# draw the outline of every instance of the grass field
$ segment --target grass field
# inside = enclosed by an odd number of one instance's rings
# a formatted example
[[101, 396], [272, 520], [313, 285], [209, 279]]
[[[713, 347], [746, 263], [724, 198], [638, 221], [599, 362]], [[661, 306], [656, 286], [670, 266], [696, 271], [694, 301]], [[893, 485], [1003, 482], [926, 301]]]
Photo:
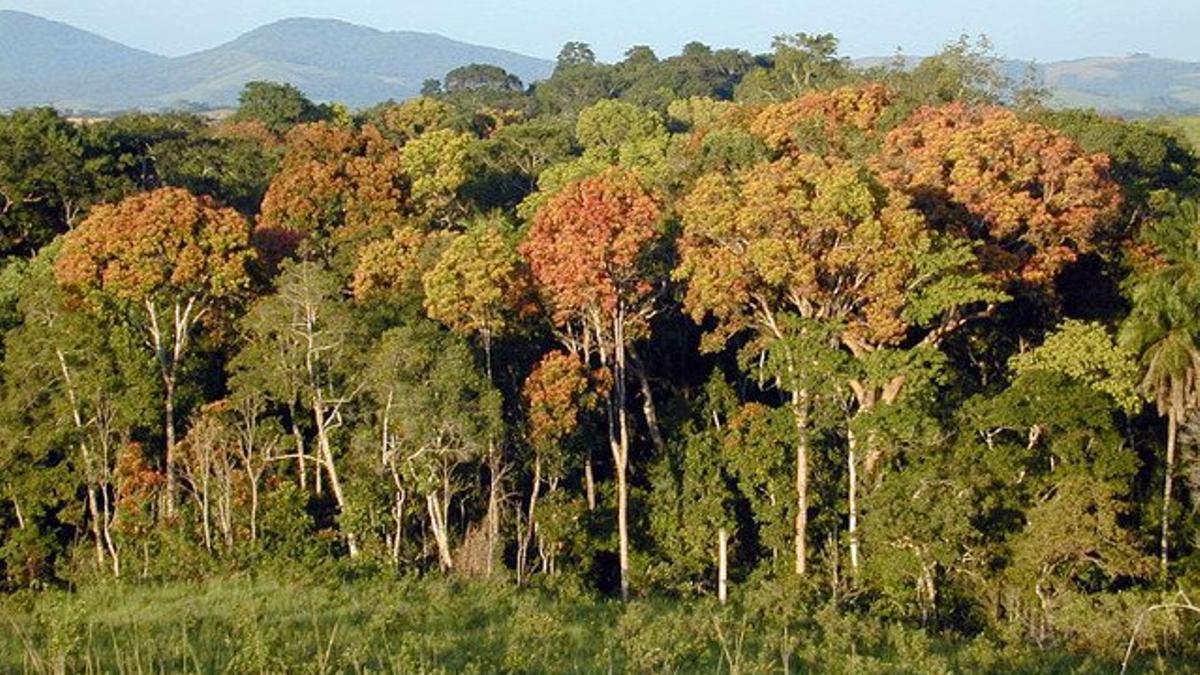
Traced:
[[[979, 637], [970, 642], [946, 642], [916, 627], [907, 628], [827, 608], [765, 611], [748, 604], [724, 609], [708, 601], [637, 601], [625, 606], [574, 591], [516, 590], [500, 585], [467, 585], [437, 580], [362, 581], [336, 584], [240, 579], [152, 587], [102, 586], [74, 593], [50, 592], [10, 596], [0, 608], [0, 672], [59, 673], [270, 673], [281, 672], [490, 673], [591, 672], [760, 673], [799, 672], [865, 673], [1033, 672], [1116, 672], [1119, 663]], [[1180, 665], [1147, 660], [1136, 663], [1139, 672], [1179, 672]]]

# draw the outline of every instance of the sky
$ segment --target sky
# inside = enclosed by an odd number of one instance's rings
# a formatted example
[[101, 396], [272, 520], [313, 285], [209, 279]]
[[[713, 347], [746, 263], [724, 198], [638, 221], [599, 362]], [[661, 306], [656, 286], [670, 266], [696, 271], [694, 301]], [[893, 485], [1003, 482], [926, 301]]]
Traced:
[[910, 55], [930, 54], [961, 34], [988, 34], [1001, 56], [1042, 61], [1144, 52], [1157, 56], [1200, 61], [1200, 0], [727, 0], [718, 3], [699, 0], [507, 0], [488, 2], [475, 0], [0, 0], [0, 9], [15, 9], [66, 22], [134, 47], [172, 56], [212, 47], [271, 21], [295, 16], [331, 17], [387, 30], [417, 30], [552, 59], [565, 40], [589, 42], [603, 61], [617, 60], [630, 45], [647, 44], [662, 56], [678, 53], [680, 46], [695, 39], [717, 47], [733, 46], [763, 53], [776, 33], [831, 32], [840, 37], [843, 54], [856, 57], [890, 55], [900, 49]]

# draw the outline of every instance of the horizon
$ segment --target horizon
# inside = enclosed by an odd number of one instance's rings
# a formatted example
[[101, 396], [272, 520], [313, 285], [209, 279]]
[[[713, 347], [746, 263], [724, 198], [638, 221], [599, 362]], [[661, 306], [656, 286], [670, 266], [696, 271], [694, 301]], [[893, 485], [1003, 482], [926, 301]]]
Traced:
[[[1168, 0], [1139, 10], [1140, 26], [1133, 26], [1105, 8], [1126, 6], [1109, 0], [1065, 3], [1049, 9], [1040, 6], [1036, 26], [1025, 26], [1019, 10], [996, 14], [993, 8], [973, 8], [945, 11], [951, 0], [867, 8], [861, 0], [804, 2], [799, 8], [777, 0], [755, 3], [754, 11], [728, 12], [728, 8], [707, 8], [697, 17], [694, 6], [689, 16], [707, 20], [685, 27], [665, 19], [688, 3], [665, 0], [654, 6], [638, 27], [586, 20], [595, 14], [591, 2], [568, 16], [540, 0], [519, 0], [502, 8], [478, 7], [476, 2], [446, 2], [436, 7], [418, 7], [401, 21], [394, 7], [373, 7], [365, 0], [342, 3], [337, 12], [326, 11], [331, 3], [320, 0], [284, 1], [186, 3], [170, 0], [147, 7], [138, 0], [71, 2], [67, 0], [11, 0], [0, 4], [0, 10], [18, 11], [69, 25], [124, 45], [168, 57], [177, 57], [217, 47], [258, 28], [289, 19], [330, 19], [387, 32], [431, 33], [458, 41], [503, 49], [552, 61], [563, 42], [576, 40], [589, 43], [603, 62], [618, 61], [630, 46], [647, 44], [662, 56], [677, 54], [685, 43], [698, 40], [717, 48], [732, 47], [759, 53], [768, 52], [772, 37], [782, 32], [833, 33], [840, 41], [840, 54], [854, 58], [886, 57], [899, 53], [917, 57], [932, 54], [962, 35], [989, 37], [999, 57], [1015, 60], [1045, 62], [1139, 55], [1184, 61], [1200, 61], [1200, 47], [1188, 35], [1187, 26], [1200, 24], [1200, 5]], [[1148, 27], [1180, 27], [1172, 34], [1147, 34]], [[494, 15], [493, 20], [455, 14], [469, 10]], [[1039, 40], [1036, 35], [1047, 30], [1058, 33], [1053, 41]], [[130, 13], [120, 8], [138, 11], [139, 22], [120, 21]], [[630, 12], [608, 10], [603, 18], [631, 16]], [[1014, 0], [1008, 7], [1037, 6], [1029, 0]], [[173, 29], [186, 24], [192, 29], [184, 39]], [[522, 20], [532, 20], [534, 29], [514, 30]], [[214, 5], [226, 8], [214, 17]]]

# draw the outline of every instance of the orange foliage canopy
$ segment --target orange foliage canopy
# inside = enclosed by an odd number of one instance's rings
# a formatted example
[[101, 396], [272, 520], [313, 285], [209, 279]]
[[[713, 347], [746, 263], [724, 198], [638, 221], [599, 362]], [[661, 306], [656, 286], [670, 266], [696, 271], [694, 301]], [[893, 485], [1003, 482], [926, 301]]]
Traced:
[[643, 188], [635, 174], [617, 169], [611, 169], [602, 174], [570, 184], [548, 201], [536, 214], [520, 250], [529, 262], [534, 279], [545, 293], [557, 322], [566, 323], [575, 317], [597, 313], [611, 317], [622, 309], [632, 318], [637, 306], [647, 299], [653, 289], [648, 273], [649, 253], [660, 236], [661, 208], [657, 199]]
[[852, 143], [855, 137], [870, 137], [878, 135], [878, 128], [893, 99], [892, 93], [882, 84], [875, 83], [864, 86], [849, 86], [826, 91], [816, 91], [786, 102], [766, 106], [750, 121], [750, 131], [761, 139], [775, 151], [793, 155], [821, 150], [834, 151], [840, 154], [848, 150], [846, 145]]
[[56, 266], [57, 281], [69, 291], [83, 296], [98, 291], [121, 300], [137, 303], [164, 301], [168, 304], [190, 297], [202, 305], [246, 291], [250, 283], [249, 268], [257, 256], [250, 242], [251, 224], [235, 210], [218, 206], [208, 197], [194, 195], [183, 189], [166, 188], [132, 196], [118, 203], [98, 206], [80, 226], [66, 236]]
[[888, 135], [876, 165], [885, 183], [912, 196], [916, 204], [939, 229], [980, 241], [983, 247], [980, 253], [988, 270], [1001, 278], [1043, 285], [1050, 283], [1059, 270], [1093, 248], [1105, 225], [1115, 216], [1120, 202], [1119, 188], [1109, 177], [1109, 159], [1102, 154], [1089, 155], [1064, 134], [1024, 121], [1010, 110], [954, 104], [920, 110]]
[[934, 245], [921, 215], [910, 208], [904, 195], [881, 188], [867, 172], [848, 163], [832, 163], [810, 155], [757, 165], [732, 175], [717, 173], [703, 177], [681, 207], [684, 227], [679, 246], [681, 261], [675, 276], [689, 282], [684, 306], [698, 323], [710, 315], [718, 320], [718, 329], [708, 337], [705, 347], [718, 350], [729, 336], [755, 324], [769, 332], [778, 332], [775, 314], [787, 311], [809, 318], [846, 321], [848, 334], [871, 344], [891, 344], [903, 338], [908, 325], [902, 317], [909, 287], [917, 273], [917, 260]]
[[612, 384], [604, 379], [610, 371], [600, 370], [590, 373], [579, 359], [563, 351], [555, 351], [544, 356], [527, 378], [523, 386], [523, 396], [528, 409], [529, 439], [535, 449], [546, 451], [560, 448], [577, 430], [582, 416], [598, 408]]
[[327, 123], [297, 125], [287, 136], [287, 147], [280, 172], [272, 182], [264, 198], [259, 223], [264, 229], [300, 232], [307, 236], [333, 236], [339, 239], [352, 238], [398, 224], [406, 198], [399, 152], [376, 128], [367, 125], [361, 132]]

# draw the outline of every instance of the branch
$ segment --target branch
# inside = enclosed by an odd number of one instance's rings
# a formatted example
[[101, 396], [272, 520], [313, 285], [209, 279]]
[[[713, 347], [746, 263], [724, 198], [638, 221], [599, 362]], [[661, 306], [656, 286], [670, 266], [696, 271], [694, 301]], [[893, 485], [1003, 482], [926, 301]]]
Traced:
[[950, 319], [932, 331], [921, 341], [920, 346], [936, 346], [946, 337], [966, 324], [972, 321], [993, 316], [998, 308], [998, 304], [993, 302], [988, 304], [984, 309], [974, 313]]
[[1200, 607], [1194, 604], [1181, 588], [1173, 600], [1148, 607], [1139, 616], [1134, 626], [1130, 639], [1128, 643], [1120, 672], [1124, 675], [1127, 671], [1137, 637], [1147, 617], [1153, 612], [1164, 610], [1177, 610], [1194, 612], [1200, 614]]

